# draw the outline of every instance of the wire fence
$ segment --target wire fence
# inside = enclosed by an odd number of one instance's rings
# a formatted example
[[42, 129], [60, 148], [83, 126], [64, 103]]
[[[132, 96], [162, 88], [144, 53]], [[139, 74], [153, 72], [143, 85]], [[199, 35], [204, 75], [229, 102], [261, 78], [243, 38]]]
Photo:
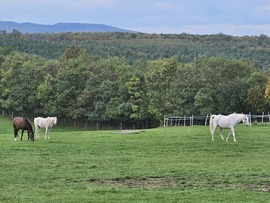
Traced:
[[[164, 127], [179, 126], [188, 126], [201, 125], [205, 125], [205, 126], [209, 125], [209, 122], [211, 114], [207, 114], [206, 116], [193, 116], [195, 115], [187, 116], [164, 116], [164, 123], [163, 121]], [[263, 124], [270, 123], [270, 116], [269, 111], [266, 115], [264, 112], [261, 115], [257, 114], [258, 115], [253, 114], [253, 116], [251, 113], [247, 114], [249, 118], [250, 123], [250, 127], [253, 124]]]

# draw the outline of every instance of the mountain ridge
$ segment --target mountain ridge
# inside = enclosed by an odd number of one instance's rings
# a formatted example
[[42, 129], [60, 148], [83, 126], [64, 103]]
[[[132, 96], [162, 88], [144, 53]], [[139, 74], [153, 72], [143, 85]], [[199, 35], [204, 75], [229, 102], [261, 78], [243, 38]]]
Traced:
[[52, 33], [73, 32], [121, 32], [134, 33], [138, 33], [135, 31], [129, 30], [116, 27], [103, 24], [87, 23], [58, 23], [50, 25], [32, 23], [28, 22], [19, 23], [11, 21], [0, 21], [0, 31], [4, 30], [8, 32], [12, 32], [13, 30], [17, 30], [24, 34], [29, 33], [27, 34], [42, 33]]

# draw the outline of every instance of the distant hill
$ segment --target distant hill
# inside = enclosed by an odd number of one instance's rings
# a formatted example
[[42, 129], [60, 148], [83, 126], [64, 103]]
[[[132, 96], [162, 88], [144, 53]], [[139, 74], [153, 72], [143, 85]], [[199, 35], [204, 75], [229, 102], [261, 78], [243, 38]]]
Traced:
[[51, 33], [72, 32], [121, 32], [136, 33], [136, 31], [133, 31], [119, 28], [102, 24], [79, 23], [59, 23], [51, 25], [45, 25], [26, 22], [24, 23], [19, 23], [8, 21], [0, 21], [0, 31], [4, 30], [8, 32], [12, 32], [15, 29], [19, 31], [24, 34], [27, 33], [31, 34], [36, 33]]

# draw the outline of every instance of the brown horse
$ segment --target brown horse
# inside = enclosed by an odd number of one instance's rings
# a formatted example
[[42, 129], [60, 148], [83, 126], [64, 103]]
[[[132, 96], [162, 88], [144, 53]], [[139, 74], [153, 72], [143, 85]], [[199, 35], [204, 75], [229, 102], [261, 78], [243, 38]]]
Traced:
[[34, 134], [32, 126], [28, 118], [24, 117], [15, 117], [13, 120], [14, 136], [15, 141], [16, 141], [18, 136], [18, 132], [21, 128], [22, 132], [21, 136], [21, 140], [22, 142], [22, 138], [23, 136], [24, 130], [27, 130], [28, 132], [28, 139], [29, 141], [29, 137], [33, 142], [34, 140]]

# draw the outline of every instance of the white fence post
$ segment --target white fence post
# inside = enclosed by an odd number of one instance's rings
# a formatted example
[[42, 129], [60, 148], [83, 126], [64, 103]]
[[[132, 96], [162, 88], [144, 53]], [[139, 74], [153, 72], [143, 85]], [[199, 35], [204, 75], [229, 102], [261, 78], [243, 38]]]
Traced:
[[205, 120], [205, 127], [207, 125], [208, 113]]

